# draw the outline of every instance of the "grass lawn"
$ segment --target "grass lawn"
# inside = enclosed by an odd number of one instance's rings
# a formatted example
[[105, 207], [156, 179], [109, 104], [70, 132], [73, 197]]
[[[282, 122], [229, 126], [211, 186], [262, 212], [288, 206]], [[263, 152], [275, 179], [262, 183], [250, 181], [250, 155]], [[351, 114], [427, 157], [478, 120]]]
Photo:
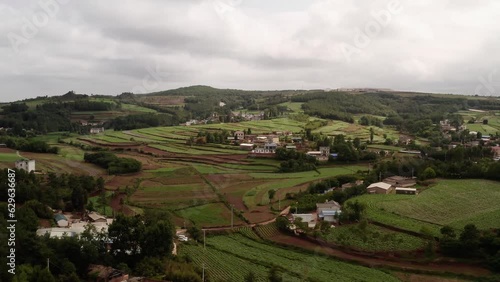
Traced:
[[467, 180], [440, 180], [438, 184], [426, 190], [415, 196], [409, 195], [365, 195], [355, 198], [367, 204], [368, 208], [366, 215], [369, 219], [376, 220], [391, 225], [418, 232], [423, 225], [438, 233], [439, 228], [444, 225], [449, 225], [456, 228], [460, 228], [469, 223], [474, 223], [479, 229], [499, 228], [500, 208], [500, 182], [469, 179]]
[[425, 245], [425, 240], [420, 238], [402, 233], [392, 231], [373, 225], [368, 224], [365, 228], [361, 228], [362, 224], [354, 224], [332, 228], [326, 237], [327, 241], [360, 250], [369, 251], [409, 251], [418, 249], [422, 249]]
[[16, 153], [0, 153], [0, 162], [10, 162], [12, 163], [23, 158], [19, 157]]
[[282, 103], [278, 105], [285, 106], [292, 111], [297, 113], [299, 112], [303, 112], [303, 111], [301, 107], [303, 103], [299, 102], [285, 102], [287, 103]]

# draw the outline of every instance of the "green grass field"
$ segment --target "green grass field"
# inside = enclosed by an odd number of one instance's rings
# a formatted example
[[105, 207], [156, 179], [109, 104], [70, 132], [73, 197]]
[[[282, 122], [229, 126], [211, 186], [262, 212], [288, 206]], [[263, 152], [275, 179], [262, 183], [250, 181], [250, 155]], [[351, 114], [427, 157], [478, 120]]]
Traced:
[[15, 153], [0, 153], [0, 162], [8, 162], [12, 163], [17, 161], [18, 160], [22, 159]]
[[386, 195], [365, 195], [355, 198], [367, 204], [368, 208], [366, 214], [367, 218], [391, 225], [419, 232], [423, 225], [432, 230], [435, 234], [439, 234], [440, 226], [449, 225], [456, 228], [460, 228], [469, 223], [473, 223], [480, 229], [499, 228], [500, 208], [500, 183], [492, 181], [468, 179], [469, 180], [440, 180], [438, 184], [426, 190], [415, 196], [390, 194]]
[[142, 107], [137, 105], [129, 104], [122, 104], [122, 110], [133, 112], [146, 113], [155, 113], [158, 111], [148, 108]]
[[364, 251], [409, 251], [421, 249], [425, 246], [425, 240], [420, 238], [402, 233], [392, 231], [373, 225], [368, 224], [364, 229], [360, 228], [360, 224], [353, 225], [349, 225], [332, 228], [326, 237], [327, 241]]
[[274, 265], [281, 269], [285, 281], [382, 281], [387, 282], [399, 280], [389, 274], [378, 270], [346, 263], [331, 259], [318, 254], [305, 253], [286, 249], [250, 239], [242, 234], [232, 234], [232, 235], [208, 237], [206, 243], [208, 247], [204, 250], [202, 245], [180, 245], [180, 254], [187, 254], [199, 267], [204, 263], [210, 277], [218, 281], [243, 281], [245, 275], [251, 271], [257, 276], [257, 281], [268, 281], [267, 276], [270, 268]]
[[[95, 212], [96, 211], [108, 217], [112, 217], [113, 215], [113, 211], [110, 205], [108, 204], [107, 204], [103, 206], [100, 203], [100, 196], [94, 196], [96, 197], [91, 197], [87, 200], [90, 202], [92, 202]], [[111, 195], [112, 197], [113, 192], [107, 191], [106, 192], [106, 197], [108, 202], [109, 202]]]
[[[186, 219], [191, 221], [195, 224], [199, 226], [205, 227], [216, 226], [226, 226], [231, 225], [231, 212], [224, 204], [220, 203], [210, 203], [204, 205], [192, 207], [176, 211], [176, 215], [177, 214]], [[244, 223], [237, 217], [233, 215], [233, 223], [236, 225]]]

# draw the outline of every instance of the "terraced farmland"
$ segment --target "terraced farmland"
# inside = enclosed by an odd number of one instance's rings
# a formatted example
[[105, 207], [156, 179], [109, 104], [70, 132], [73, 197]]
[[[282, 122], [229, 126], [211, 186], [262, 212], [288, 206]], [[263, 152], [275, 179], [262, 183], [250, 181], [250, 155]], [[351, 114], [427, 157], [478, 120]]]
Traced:
[[200, 268], [204, 262], [209, 275], [214, 279], [224, 281], [243, 281], [244, 276], [251, 271], [256, 274], [258, 281], [266, 281], [269, 268], [273, 265], [280, 267], [284, 272], [284, 281], [303, 281], [309, 278], [321, 281], [399, 281], [395, 277], [381, 271], [365, 267], [349, 264], [328, 258], [323, 256], [289, 250], [253, 240], [239, 234], [231, 234], [233, 235], [207, 237], [207, 249], [203, 251], [203, 245], [182, 245], [179, 253], [189, 255]]
[[496, 228], [500, 227], [499, 219], [500, 215], [500, 208], [498, 204], [500, 200], [500, 183], [492, 181], [468, 179], [470, 180], [440, 180], [438, 184], [415, 196], [407, 195], [364, 195], [355, 199], [368, 204], [366, 216], [370, 219], [418, 232], [424, 225], [437, 233], [441, 225], [450, 225], [456, 228], [460, 228], [469, 223], [473, 223], [481, 229]]
[[359, 228], [359, 224], [351, 225], [338, 227], [331, 229], [329, 234], [326, 236], [326, 240], [337, 244], [356, 249], [366, 251], [385, 251], [409, 251], [421, 249], [425, 246], [425, 240], [420, 238], [402, 233], [392, 231], [373, 225], [368, 225], [363, 229]]

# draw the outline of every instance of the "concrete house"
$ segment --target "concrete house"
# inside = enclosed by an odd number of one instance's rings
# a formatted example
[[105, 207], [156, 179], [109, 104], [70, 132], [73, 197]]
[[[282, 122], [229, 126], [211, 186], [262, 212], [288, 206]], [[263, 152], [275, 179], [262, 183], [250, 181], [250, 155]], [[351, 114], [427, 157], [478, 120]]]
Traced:
[[124, 272], [120, 270], [114, 269], [114, 268], [101, 265], [91, 265], [90, 264], [88, 273], [89, 277], [95, 277], [95, 281], [100, 282], [121, 282], [128, 281], [129, 279], [129, 275]]
[[367, 188], [367, 192], [370, 194], [389, 194], [392, 190], [393, 192], [393, 186], [390, 184], [382, 182], [377, 182], [379, 183], [374, 183], [368, 186]]
[[395, 188], [396, 194], [403, 194], [416, 195], [417, 193], [417, 189], [415, 188], [409, 188], [397, 187]]
[[55, 214], [54, 216], [54, 220], [58, 226], [59, 227], [67, 227], [69, 226], [69, 222], [67, 218], [62, 214]]
[[293, 220], [295, 220], [299, 218], [303, 221], [301, 222], [307, 223], [309, 228], [314, 228], [316, 225], [316, 215], [312, 214], [293, 214]]
[[16, 161], [15, 166], [18, 170], [24, 170], [28, 172], [36, 171], [35, 170], [36, 163], [35, 160], [28, 160], [24, 159], [26, 160], [20, 160]]
[[334, 201], [328, 201], [324, 203], [320, 203], [316, 204], [317, 210], [317, 214], [319, 219], [324, 221], [331, 222], [337, 222], [336, 216], [337, 217], [341, 212], [341, 208], [340, 204]]
[[245, 133], [242, 131], [236, 131], [234, 134], [235, 139], [238, 140], [243, 140], [245, 137]]
[[393, 176], [383, 179], [383, 182], [386, 183], [393, 185], [391, 186], [400, 187], [404, 187], [406, 188], [411, 187], [416, 185], [416, 178], [405, 177], [399, 176]]
[[90, 221], [96, 223], [94, 222], [106, 223], [107, 221], [106, 217], [95, 212], [90, 212], [88, 215]]
[[350, 188], [361, 185], [363, 184], [363, 180], [356, 180], [355, 182], [347, 183], [346, 183], [342, 185], [341, 186], [341, 190], [343, 191], [348, 188]]
[[104, 127], [99, 127], [101, 128], [91, 128], [90, 131], [91, 134], [96, 134], [103, 133], [105, 131]]

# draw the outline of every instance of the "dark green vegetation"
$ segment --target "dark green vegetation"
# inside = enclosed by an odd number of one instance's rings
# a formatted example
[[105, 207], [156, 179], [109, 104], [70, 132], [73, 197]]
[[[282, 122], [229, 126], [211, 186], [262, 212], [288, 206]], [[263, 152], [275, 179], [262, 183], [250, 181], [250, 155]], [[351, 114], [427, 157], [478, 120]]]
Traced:
[[121, 174], [137, 172], [141, 171], [142, 165], [138, 160], [131, 158], [120, 158], [112, 153], [108, 152], [99, 152], [97, 153], [86, 153], [84, 156], [84, 161], [92, 163], [107, 169], [109, 174]]
[[[88, 195], [96, 191], [104, 190], [104, 179], [85, 175], [63, 174], [58, 175], [54, 173], [50, 173], [45, 177], [38, 176], [33, 173], [28, 173], [22, 170], [16, 171], [16, 201], [18, 204], [31, 203], [30, 205], [37, 206], [34, 210], [38, 217], [47, 219], [51, 219], [51, 215], [41, 211], [37, 204], [41, 203], [55, 209], [59, 209], [67, 211], [82, 211], [87, 202]], [[0, 176], [0, 202], [7, 202], [8, 176], [7, 170], [2, 170]]]
[[445, 254], [451, 256], [471, 259], [472, 258], [481, 258], [487, 261], [488, 266], [495, 271], [500, 272], [500, 230], [493, 230], [481, 231], [473, 224], [466, 224], [460, 234], [452, 228], [447, 225], [440, 229], [442, 236], [440, 243], [441, 251]]
[[34, 139], [29, 140], [24, 138], [5, 136], [0, 136], [0, 143], [5, 144], [9, 148], [23, 151], [27, 152], [44, 153], [50, 153], [57, 154], [59, 150], [57, 147], [52, 147], [44, 141], [40, 140], [32, 140]]

